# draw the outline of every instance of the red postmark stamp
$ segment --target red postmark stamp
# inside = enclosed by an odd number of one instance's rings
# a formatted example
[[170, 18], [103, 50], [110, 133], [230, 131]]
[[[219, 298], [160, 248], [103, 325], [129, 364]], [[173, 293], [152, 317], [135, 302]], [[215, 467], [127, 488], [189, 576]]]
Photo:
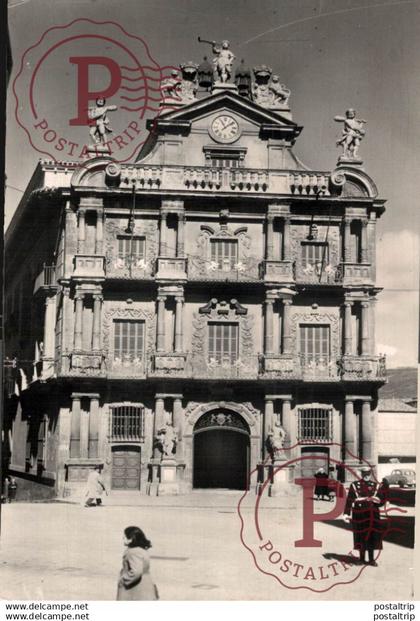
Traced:
[[[309, 454], [303, 454], [296, 458], [291, 458], [290, 453], [295, 447], [281, 449], [275, 460], [269, 459], [251, 474], [251, 480], [257, 481], [257, 496], [254, 489], [245, 492], [238, 504], [238, 514], [241, 522], [240, 537], [242, 543], [249, 552], [257, 570], [275, 580], [283, 587], [293, 590], [304, 589], [319, 593], [328, 591], [334, 587], [350, 585], [361, 577], [370, 565], [376, 565], [382, 550], [382, 541], [392, 533], [399, 532], [398, 515], [407, 511], [392, 505], [396, 498], [391, 489], [375, 479], [374, 471], [366, 461], [358, 465], [354, 461], [352, 466], [330, 458], [323, 478], [320, 469], [311, 476], [301, 474], [308, 471], [307, 462], [314, 458]], [[338, 471], [340, 477], [354, 483], [342, 483], [336, 479]]]
[[88, 148], [97, 144], [117, 161], [122, 162], [131, 160], [147, 137], [144, 120], [150, 115], [156, 118], [163, 111], [167, 111], [169, 107], [162, 107], [162, 87], [176, 69], [171, 66], [160, 66], [153, 57], [146, 42], [140, 36], [128, 33], [121, 25], [110, 21], [99, 22], [88, 19], [77, 19], [66, 25], [54, 26], [45, 31], [41, 38], [24, 52], [13, 86], [16, 121], [25, 132], [32, 147], [41, 154], [56, 160], [80, 160], [88, 156]]

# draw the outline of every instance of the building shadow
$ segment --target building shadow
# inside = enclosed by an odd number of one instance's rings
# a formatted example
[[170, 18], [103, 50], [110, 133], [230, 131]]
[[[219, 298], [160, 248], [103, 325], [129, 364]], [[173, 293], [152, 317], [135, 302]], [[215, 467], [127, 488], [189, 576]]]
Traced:
[[[414, 516], [395, 515], [395, 516], [387, 515], [389, 516], [383, 520], [382, 530], [383, 528], [383, 542], [393, 543], [402, 547], [414, 549], [414, 538], [415, 520]], [[336, 520], [327, 520], [323, 523], [342, 529], [347, 530], [351, 533], [351, 526], [342, 519]]]

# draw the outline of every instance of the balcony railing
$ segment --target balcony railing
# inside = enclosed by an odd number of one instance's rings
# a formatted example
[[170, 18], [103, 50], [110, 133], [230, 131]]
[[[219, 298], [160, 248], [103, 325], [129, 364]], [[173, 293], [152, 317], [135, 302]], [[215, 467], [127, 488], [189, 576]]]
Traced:
[[294, 277], [292, 261], [288, 260], [274, 261], [276, 260], [265, 260], [260, 265], [260, 277], [267, 282], [275, 282], [288, 283], [293, 281]]
[[178, 257], [174, 258], [162, 258], [160, 257], [157, 259], [156, 276], [157, 279], [169, 280], [180, 280], [178, 279], [186, 280], [187, 276], [187, 259]]
[[340, 362], [340, 371], [343, 380], [348, 381], [373, 380], [386, 381], [386, 357], [382, 355], [380, 356], [364, 355], [360, 356], [352, 355], [344, 355]]
[[290, 170], [280, 169], [275, 170], [248, 168], [223, 168], [208, 166], [195, 166], [185, 168], [177, 165], [155, 166], [123, 166], [121, 168], [121, 188], [132, 188], [134, 184], [138, 190], [148, 190], [203, 191], [280, 194], [304, 195], [309, 196], [330, 195], [331, 175], [326, 172], [290, 173]]
[[293, 262], [293, 273], [295, 281], [300, 284], [310, 284], [333, 285], [341, 284], [342, 273], [339, 266], [328, 264], [310, 264], [304, 265], [298, 262]]
[[338, 269], [338, 278], [343, 285], [354, 284], [372, 284], [372, 271], [371, 264], [366, 263], [362, 264], [358, 263], [341, 263]]
[[42, 270], [35, 280], [33, 294], [37, 293], [39, 290], [51, 288], [57, 286], [56, 279], [56, 270], [55, 265], [48, 265], [44, 264]]
[[181, 377], [187, 379], [229, 379], [247, 380], [257, 379], [316, 382], [359, 381], [386, 381], [385, 356], [346, 356], [336, 359], [326, 355], [282, 354], [264, 354], [248, 356], [236, 359], [226, 356], [220, 360], [190, 353], [166, 352], [155, 352], [149, 356], [137, 357], [129, 355], [111, 357], [104, 352], [73, 351], [63, 354], [59, 374], [66, 375], [135, 379], [156, 378]]

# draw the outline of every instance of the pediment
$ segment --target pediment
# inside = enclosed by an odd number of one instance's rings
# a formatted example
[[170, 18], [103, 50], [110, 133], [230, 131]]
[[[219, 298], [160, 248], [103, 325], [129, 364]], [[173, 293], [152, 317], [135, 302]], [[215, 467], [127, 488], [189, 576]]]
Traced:
[[273, 125], [281, 127], [294, 128], [299, 134], [302, 128], [279, 112], [268, 110], [246, 98], [228, 91], [222, 91], [220, 92], [182, 107], [178, 109], [169, 111], [160, 115], [157, 120], [151, 122], [155, 122], [158, 126], [163, 124], [166, 125], [171, 122], [177, 123], [190, 122], [219, 110], [229, 110], [237, 113], [255, 123], [261, 125]]

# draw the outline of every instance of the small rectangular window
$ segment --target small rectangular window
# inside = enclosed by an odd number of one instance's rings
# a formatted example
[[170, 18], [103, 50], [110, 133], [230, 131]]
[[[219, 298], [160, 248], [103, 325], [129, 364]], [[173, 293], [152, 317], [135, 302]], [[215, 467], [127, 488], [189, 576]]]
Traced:
[[209, 341], [208, 346], [209, 362], [215, 361], [219, 364], [234, 364], [238, 358], [238, 325], [235, 323], [209, 323]]
[[238, 262], [238, 244], [237, 240], [211, 240], [211, 262], [216, 263], [218, 268], [225, 271], [230, 271], [235, 268]]
[[145, 238], [137, 236], [118, 236], [117, 240], [118, 246], [117, 255], [119, 260], [123, 261], [127, 264], [134, 264], [144, 259], [145, 259]]
[[129, 360], [133, 361], [137, 359], [141, 360], [143, 358], [144, 342], [144, 321], [124, 320], [114, 320], [114, 360]]
[[323, 242], [315, 243], [310, 243], [304, 242], [301, 246], [301, 260], [303, 268], [310, 266], [317, 269], [321, 269], [328, 264], [328, 244]]
[[299, 442], [328, 442], [332, 441], [333, 434], [332, 431], [332, 408], [312, 407], [298, 408], [298, 420], [299, 422], [298, 437]]
[[111, 441], [143, 441], [145, 432], [144, 408], [140, 406], [131, 405], [114, 406], [111, 407], [111, 412], [110, 431]]

